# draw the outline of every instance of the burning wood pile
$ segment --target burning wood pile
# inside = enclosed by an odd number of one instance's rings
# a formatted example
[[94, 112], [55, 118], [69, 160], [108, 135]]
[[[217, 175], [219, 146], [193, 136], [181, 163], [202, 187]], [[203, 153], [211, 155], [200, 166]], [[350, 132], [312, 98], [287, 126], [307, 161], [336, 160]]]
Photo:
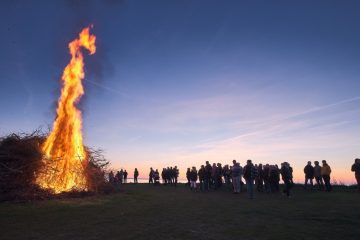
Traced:
[[89, 32], [91, 28], [87, 27], [82, 30], [78, 38], [69, 43], [69, 48], [71, 59], [69, 63], [65, 68], [62, 77], [62, 84], [61, 95], [58, 101], [57, 114], [52, 131], [47, 135], [42, 134], [38, 131], [28, 135], [24, 134], [20, 135], [13, 134], [3, 138], [0, 141], [0, 194], [8, 198], [21, 197], [35, 197], [39, 195], [40, 197], [68, 192], [96, 192], [103, 191], [106, 187], [104, 173], [104, 169], [108, 163], [103, 156], [101, 151], [87, 148], [83, 145], [82, 130], [82, 119], [81, 112], [76, 105], [84, 93], [82, 81], [85, 77], [83, 55], [81, 51], [84, 48], [88, 50], [92, 56], [96, 51], [95, 43], [96, 37]]

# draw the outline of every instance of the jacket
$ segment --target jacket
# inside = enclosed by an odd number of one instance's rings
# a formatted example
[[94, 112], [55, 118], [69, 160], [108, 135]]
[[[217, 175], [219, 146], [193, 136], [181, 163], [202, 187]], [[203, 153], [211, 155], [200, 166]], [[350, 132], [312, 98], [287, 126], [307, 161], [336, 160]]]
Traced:
[[325, 164], [321, 169], [321, 175], [324, 175], [322, 176], [326, 175], [330, 175], [331, 173], [331, 169], [329, 165], [327, 164]]

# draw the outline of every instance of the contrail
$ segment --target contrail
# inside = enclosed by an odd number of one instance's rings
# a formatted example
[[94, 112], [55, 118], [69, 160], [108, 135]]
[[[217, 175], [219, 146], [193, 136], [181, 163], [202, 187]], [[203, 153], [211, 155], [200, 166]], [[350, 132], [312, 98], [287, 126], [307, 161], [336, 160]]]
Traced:
[[88, 82], [94, 85], [110, 92], [119, 94], [124, 97], [128, 97], [129, 96], [125, 93], [115, 89], [110, 88], [96, 82], [86, 79], [84, 81]]

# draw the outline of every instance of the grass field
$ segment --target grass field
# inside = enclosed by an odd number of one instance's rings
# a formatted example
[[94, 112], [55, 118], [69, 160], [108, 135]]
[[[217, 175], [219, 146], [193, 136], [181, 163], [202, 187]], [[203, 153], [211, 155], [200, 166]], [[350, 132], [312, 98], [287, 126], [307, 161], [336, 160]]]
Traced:
[[360, 194], [344, 190], [336, 190], [332, 193], [316, 192], [310, 193], [300, 189], [294, 191], [294, 197], [289, 199], [280, 194], [269, 195], [265, 194], [257, 194], [254, 200], [247, 199], [246, 194], [234, 195], [223, 190], [215, 192], [192, 192], [182, 185], [175, 188], [168, 186], [150, 186], [146, 184], [128, 184], [123, 188], [124, 192], [111, 195], [78, 199], [43, 201], [23, 204], [5, 203], [0, 203], [0, 240], [33, 239], [82, 239], [86, 240], [99, 239], [128, 239], [147, 240], [158, 239], [264, 239], [347, 239], [360, 239]]

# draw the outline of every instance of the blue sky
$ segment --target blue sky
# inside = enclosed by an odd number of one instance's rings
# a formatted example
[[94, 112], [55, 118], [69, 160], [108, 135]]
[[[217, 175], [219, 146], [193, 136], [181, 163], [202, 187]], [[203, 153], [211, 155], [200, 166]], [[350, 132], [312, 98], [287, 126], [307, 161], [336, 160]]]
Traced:
[[97, 36], [97, 54], [85, 58], [85, 94], [80, 103], [84, 118], [83, 132], [86, 144], [104, 149], [114, 168], [124, 167], [131, 170], [138, 166], [145, 177], [150, 166], [158, 168], [176, 164], [182, 169], [194, 165], [198, 166], [206, 160], [227, 163], [236, 158], [243, 164], [249, 157], [256, 162], [279, 163], [286, 160], [294, 164], [299, 179], [305, 161], [327, 159], [334, 170], [334, 177], [339, 180], [351, 181], [349, 167], [355, 157], [359, 157], [360, 141], [360, 14], [360, 2], [354, 1], [144, 1], [53, 1], [1, 1], [0, 6], [0, 107], [2, 111], [0, 119], [0, 135], [50, 126], [55, 116], [56, 102], [59, 96], [61, 74], [69, 59], [67, 45], [84, 27], [94, 23], [93, 33]]

